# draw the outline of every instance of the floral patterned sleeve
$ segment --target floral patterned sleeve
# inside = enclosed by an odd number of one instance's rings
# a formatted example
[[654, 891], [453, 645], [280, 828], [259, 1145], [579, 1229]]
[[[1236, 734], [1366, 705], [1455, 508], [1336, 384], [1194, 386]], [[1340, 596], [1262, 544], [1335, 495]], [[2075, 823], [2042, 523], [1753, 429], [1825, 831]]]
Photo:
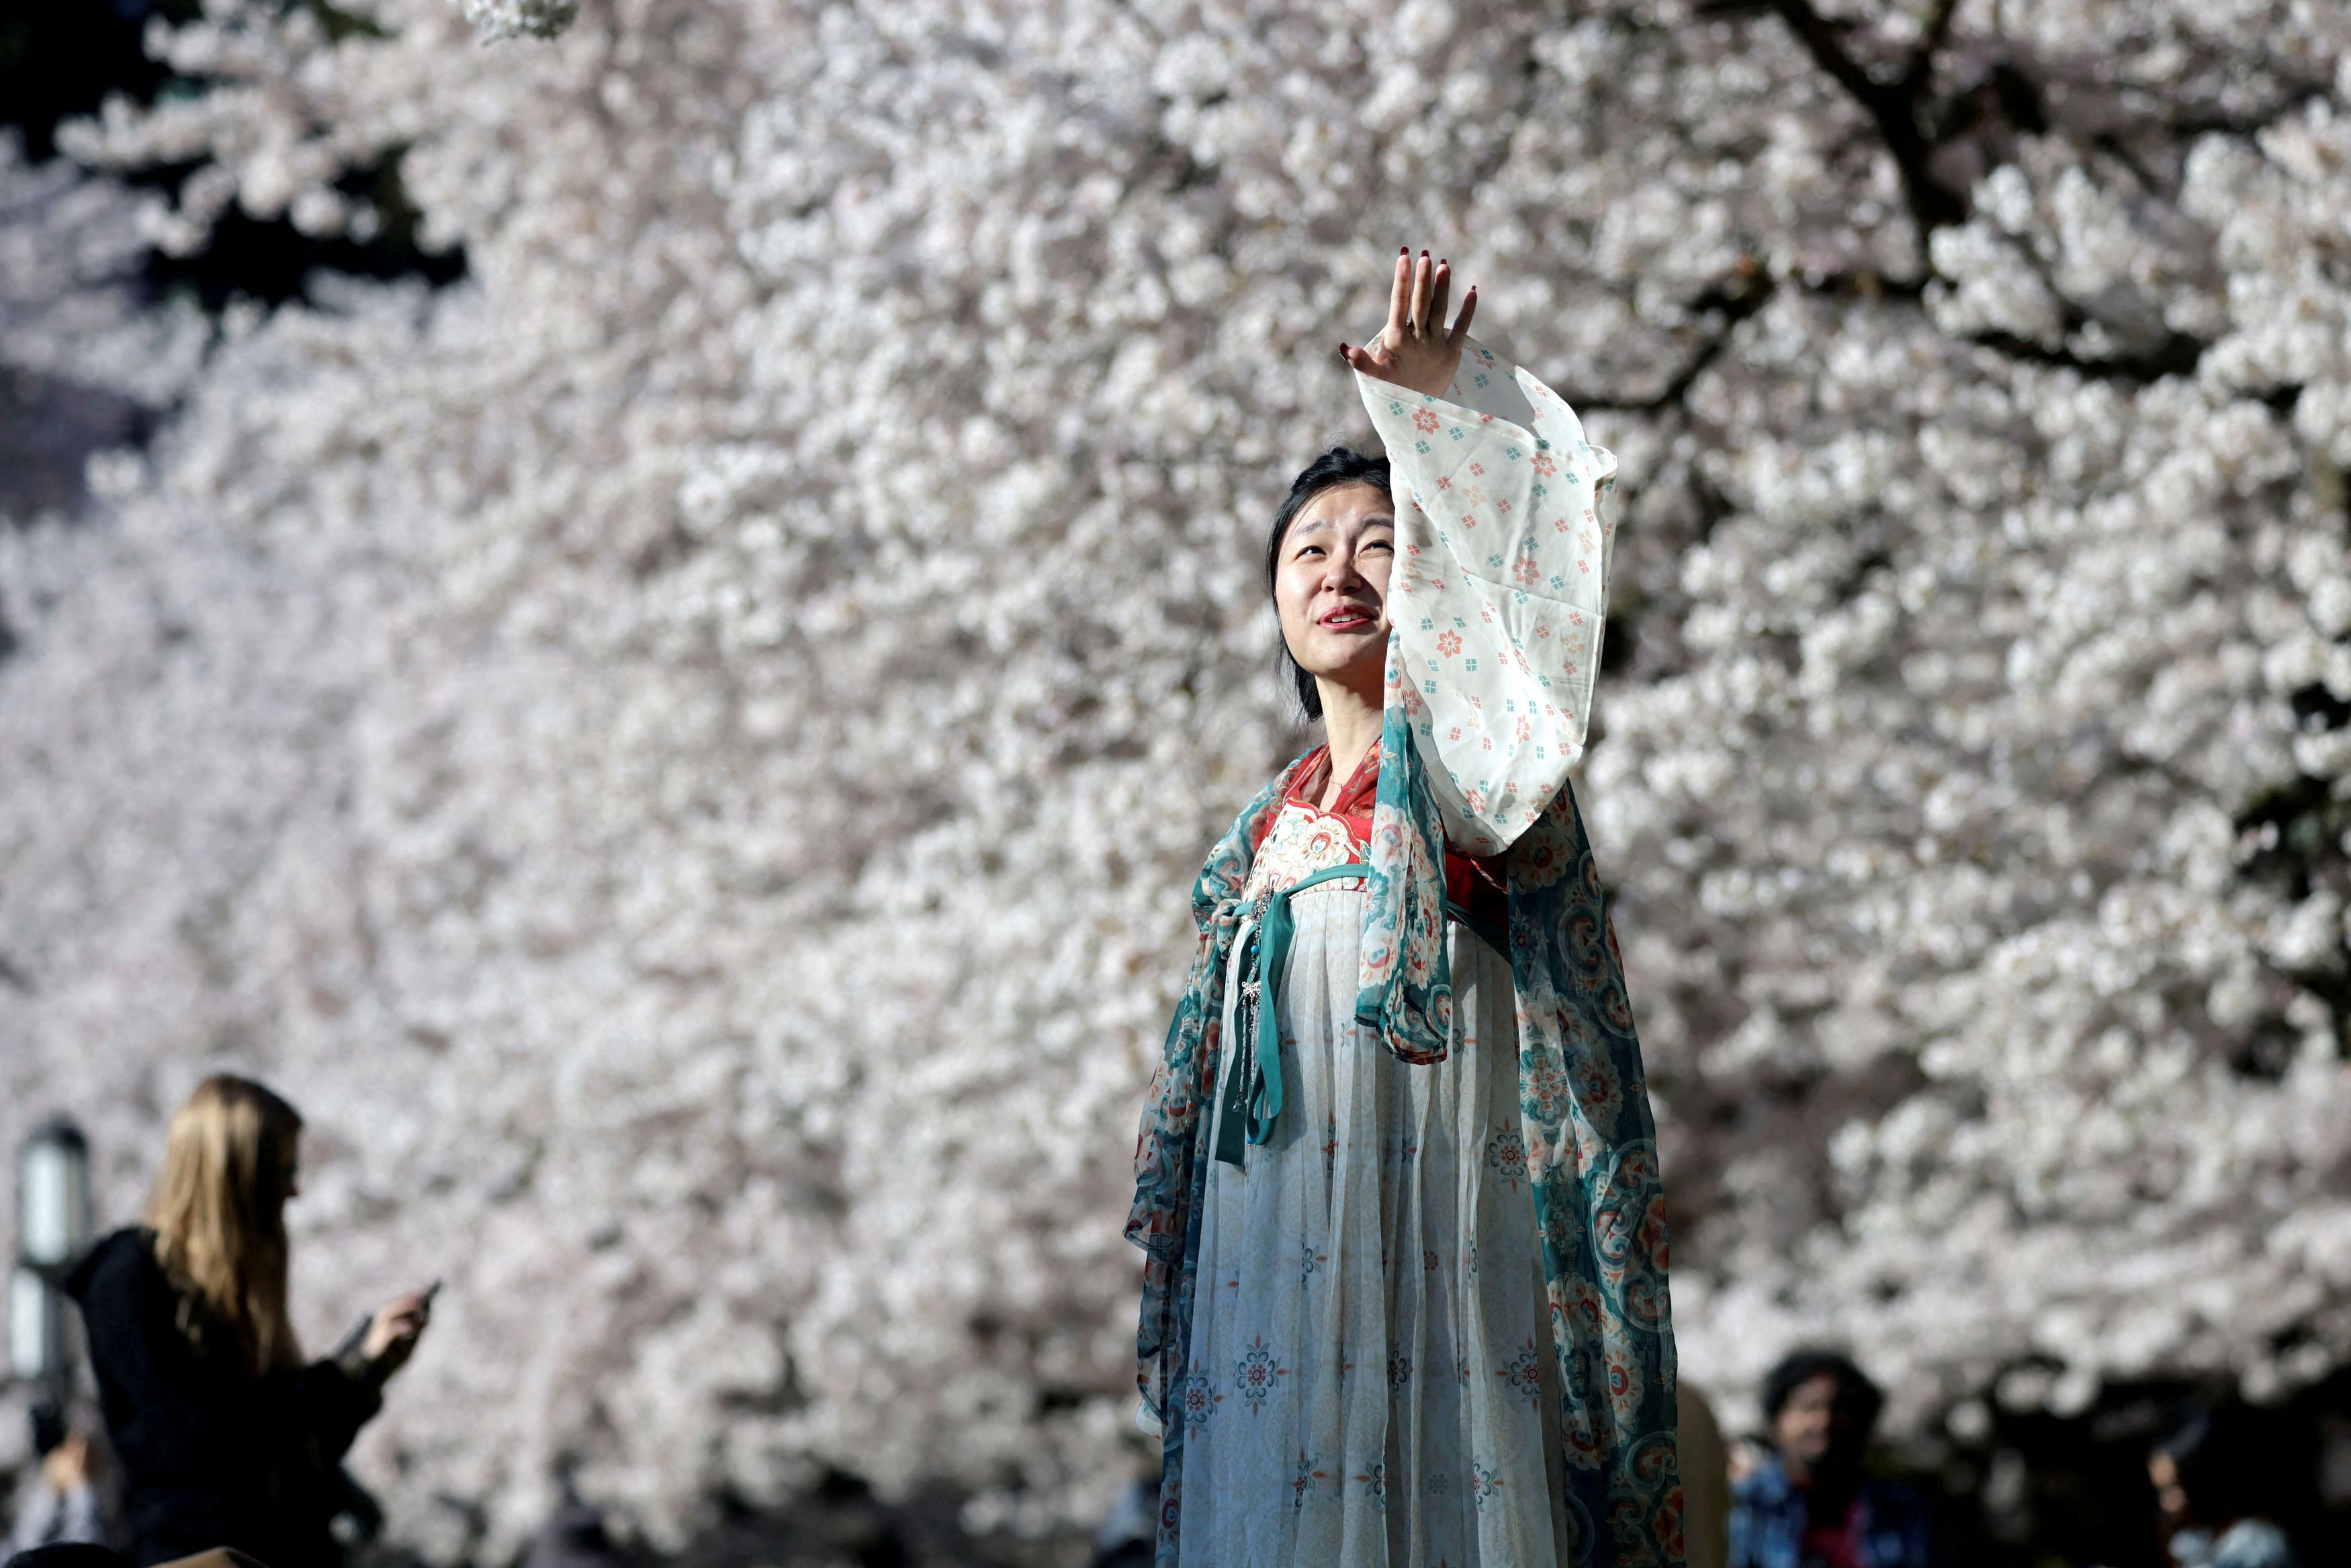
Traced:
[[1601, 648], [1614, 537], [1615, 458], [1585, 441], [1578, 417], [1547, 386], [1471, 339], [1448, 398], [1435, 398], [1357, 374], [1359, 390], [1386, 448], [1397, 488], [1398, 560], [1390, 588], [1394, 628], [1388, 701], [1405, 706], [1450, 845], [1476, 857], [1501, 853], [1541, 815], [1582, 757]]

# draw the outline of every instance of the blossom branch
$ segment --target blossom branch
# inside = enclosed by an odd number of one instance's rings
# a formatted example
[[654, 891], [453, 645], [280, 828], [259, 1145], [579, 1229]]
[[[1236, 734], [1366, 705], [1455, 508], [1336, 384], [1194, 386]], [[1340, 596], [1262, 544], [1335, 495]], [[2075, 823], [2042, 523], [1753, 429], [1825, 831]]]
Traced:
[[1808, 0], [1770, 0], [1771, 9], [1786, 23], [1815, 62], [1844, 88], [1873, 119], [1900, 173], [1907, 204], [1923, 240], [1937, 228], [1964, 221], [1968, 211], [1966, 200], [1934, 173], [1929, 164], [1935, 145], [1921, 123], [1920, 107], [1931, 77], [1935, 52], [1946, 36], [1957, 6], [1956, 0], [1942, 0], [1900, 75], [1891, 81], [1880, 81], [1844, 47], [1836, 29]]

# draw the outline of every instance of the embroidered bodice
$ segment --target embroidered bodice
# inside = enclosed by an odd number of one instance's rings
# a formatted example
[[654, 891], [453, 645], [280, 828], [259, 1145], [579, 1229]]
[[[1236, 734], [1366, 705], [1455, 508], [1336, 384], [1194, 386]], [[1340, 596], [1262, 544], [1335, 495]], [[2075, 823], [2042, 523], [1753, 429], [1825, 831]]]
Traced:
[[[1282, 890], [1327, 867], [1366, 861], [1377, 791], [1380, 748], [1375, 744], [1344, 785], [1328, 811], [1317, 804], [1327, 784], [1330, 759], [1327, 746], [1318, 747], [1302, 759], [1277, 812], [1270, 817], [1258, 841], [1242, 899], [1252, 905], [1267, 892]], [[1501, 858], [1481, 860], [1448, 847], [1445, 857], [1447, 899], [1496, 930], [1508, 929], [1507, 881]]]

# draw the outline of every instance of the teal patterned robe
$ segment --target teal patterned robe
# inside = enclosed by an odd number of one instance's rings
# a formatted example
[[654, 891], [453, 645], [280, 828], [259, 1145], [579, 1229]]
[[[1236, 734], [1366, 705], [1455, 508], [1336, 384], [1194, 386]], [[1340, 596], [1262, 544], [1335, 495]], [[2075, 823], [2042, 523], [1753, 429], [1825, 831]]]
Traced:
[[[1573, 415], [1531, 377], [1518, 371], [1515, 400], [1499, 360], [1476, 344], [1463, 368], [1472, 391], [1460, 404], [1363, 384], [1411, 507], [1401, 504], [1380, 776], [1369, 867], [1358, 1021], [1405, 1062], [1442, 1061], [1451, 1022], [1443, 862], [1448, 820], [1474, 854], [1507, 846], [1510, 948], [1518, 1025], [1520, 1101], [1559, 1378], [1566, 1504], [1576, 1568], [1680, 1563], [1683, 1553], [1666, 1225], [1657, 1153], [1636, 1035], [1601, 880], [1564, 768], [1580, 749], [1599, 640], [1598, 608], [1545, 596], [1544, 582], [1573, 593], [1576, 555], [1605, 570], [1614, 459], [1583, 445]], [[1151, 1088], [1136, 1151], [1136, 1194], [1126, 1233], [1147, 1255], [1138, 1343], [1139, 1386], [1165, 1441], [1159, 1558], [1172, 1564], [1181, 1527], [1182, 1382], [1194, 1307], [1200, 1211], [1223, 1040], [1224, 992], [1253, 846], [1298, 770], [1295, 763], [1249, 805], [1210, 854], [1193, 891], [1198, 948]], [[1468, 700], [1506, 741], [1490, 777], [1463, 775], [1497, 749], [1455, 723], [1438, 736], [1431, 719], [1464, 683], [1463, 636], [1486, 653], [1488, 702]], [[1569, 560], [1549, 557], [1534, 514], [1552, 510]], [[1413, 618], [1416, 608], [1458, 609], [1464, 580], [1487, 604], [1475, 614]], [[1567, 725], [1571, 748], [1516, 716], [1537, 713]], [[1490, 549], [1491, 581], [1471, 558], [1470, 537]], [[1521, 532], [1496, 540], [1497, 524], [1524, 517]]]

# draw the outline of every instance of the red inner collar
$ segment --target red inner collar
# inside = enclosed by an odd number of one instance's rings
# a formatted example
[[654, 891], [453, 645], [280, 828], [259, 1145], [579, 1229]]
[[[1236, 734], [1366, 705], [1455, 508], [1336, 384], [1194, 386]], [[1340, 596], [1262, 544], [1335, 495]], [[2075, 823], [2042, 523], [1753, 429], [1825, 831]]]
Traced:
[[[1284, 797], [1285, 805], [1295, 805], [1343, 821], [1359, 852], [1369, 846], [1376, 804], [1381, 750], [1376, 742], [1344, 784], [1329, 810], [1320, 805], [1331, 762], [1328, 745], [1319, 746], [1302, 760]], [[1459, 853], [1448, 844], [1444, 856], [1447, 898], [1500, 930], [1508, 928], [1507, 877], [1503, 856], [1482, 860]], [[1269, 814], [1259, 827], [1257, 846], [1260, 846], [1277, 814]]]
[[1327, 815], [1364, 820], [1360, 839], [1368, 839], [1370, 820], [1375, 810], [1381, 748], [1376, 742], [1346, 782], [1331, 807], [1326, 809], [1319, 804], [1328, 780], [1331, 758], [1327, 743], [1309, 754], [1285, 800], [1301, 805]]

